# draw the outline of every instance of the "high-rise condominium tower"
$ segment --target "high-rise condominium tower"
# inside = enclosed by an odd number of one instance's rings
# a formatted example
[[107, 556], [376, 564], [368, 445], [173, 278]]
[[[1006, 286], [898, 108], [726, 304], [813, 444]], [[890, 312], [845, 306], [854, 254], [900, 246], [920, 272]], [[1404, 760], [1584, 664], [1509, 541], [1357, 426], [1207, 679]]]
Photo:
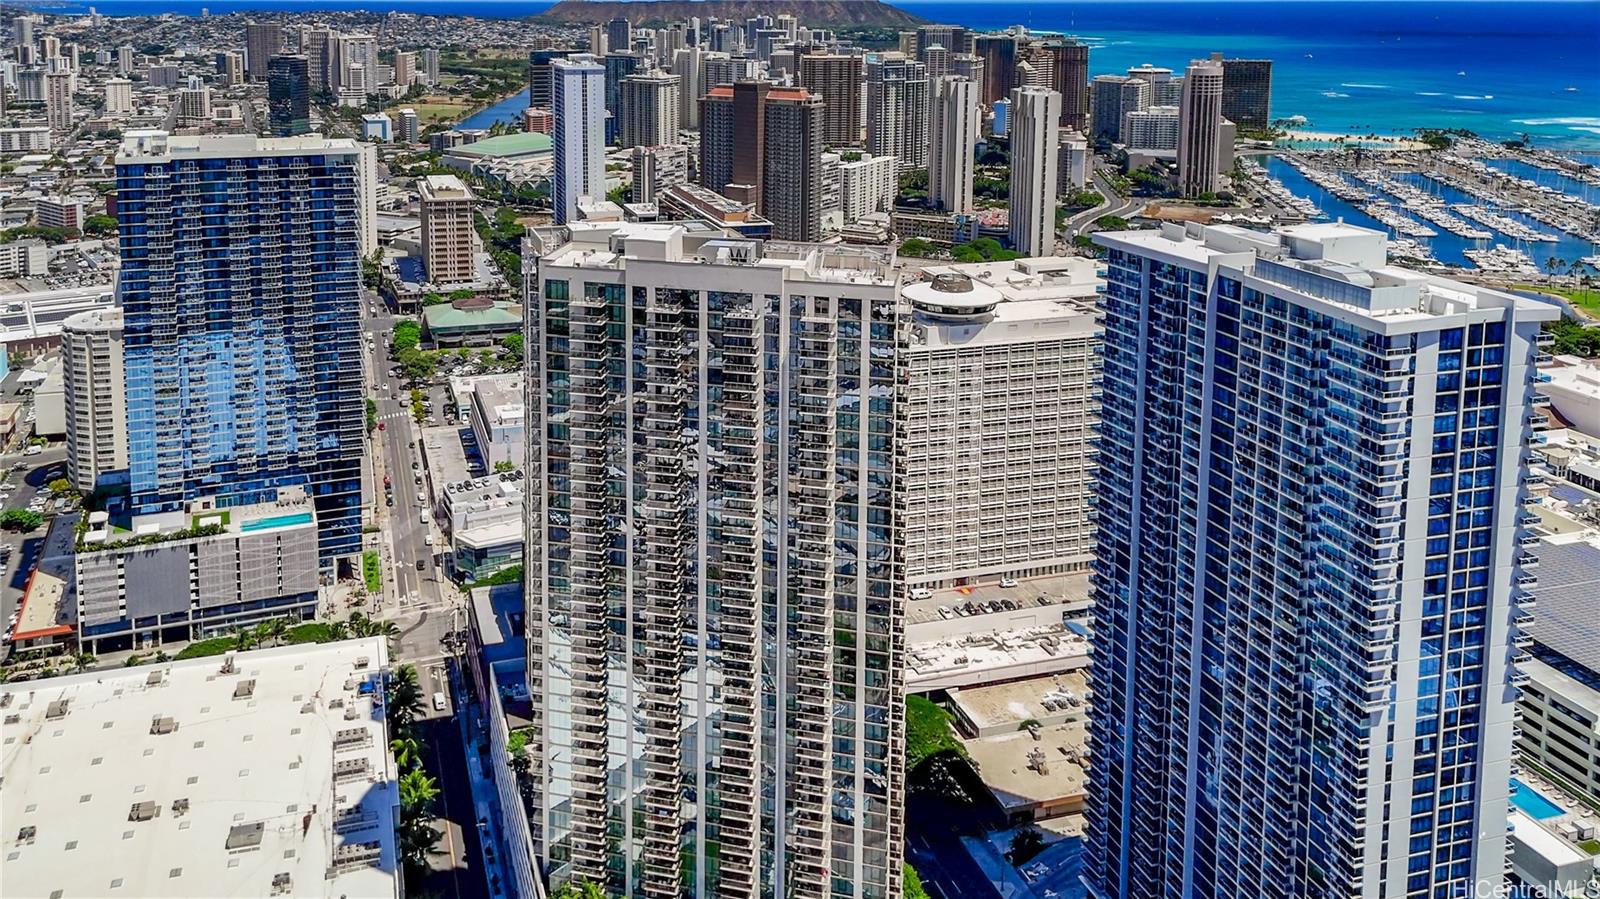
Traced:
[[131, 507], [137, 515], [181, 511], [194, 499], [211, 498], [218, 507], [271, 501], [285, 488], [303, 487], [314, 498], [320, 559], [324, 567], [361, 551], [361, 463], [365, 440], [358, 316], [363, 209], [363, 153], [353, 141], [306, 136], [287, 138], [169, 136], [157, 130], [128, 133], [116, 162], [121, 261], [118, 292], [122, 303]]
[[311, 89], [310, 66], [307, 57], [300, 55], [280, 55], [272, 59], [268, 68], [268, 104], [270, 129], [275, 136], [291, 136], [308, 133], [310, 129], [310, 93]]
[[246, 39], [246, 73], [253, 80], [262, 80], [267, 78], [269, 60], [283, 52], [283, 38], [281, 25], [275, 22], [265, 23], [250, 22], [245, 25]]
[[1099, 497], [1099, 544], [1095, 568], [1094, 679], [1086, 879], [1101, 899], [1212, 899], [1268, 895], [1338, 899], [1495, 895], [1504, 878], [1516, 649], [1534, 559], [1522, 546], [1531, 372], [1540, 326], [1560, 311], [1497, 291], [1388, 266], [1384, 234], [1341, 224], [1292, 226], [1274, 234], [1194, 225], [1094, 236], [1108, 252], [1101, 457]]
[[1021, 87], [1013, 90], [1009, 109], [1012, 158], [1009, 195], [1010, 203], [1009, 235], [1014, 249], [1025, 255], [1053, 255], [1055, 242], [1055, 217], [1059, 172], [1059, 127], [1061, 95], [1054, 91], [1031, 87]]
[[657, 71], [632, 75], [622, 79], [620, 87], [620, 115], [619, 144], [624, 147], [661, 145], [674, 143], [678, 140], [681, 80], [677, 75]]
[[1084, 134], [1088, 133], [1088, 116], [1090, 108], [1090, 93], [1088, 69], [1090, 48], [1087, 44], [1072, 38], [1045, 43], [1045, 50], [1052, 63], [1052, 76], [1051, 87], [1062, 95], [1062, 103], [1060, 124]]
[[1223, 70], [1223, 87], [1222, 116], [1242, 128], [1265, 129], [1270, 126], [1271, 116], [1270, 111], [1272, 68], [1272, 59], [1228, 59], [1215, 52], [1210, 58], [1221, 63]]
[[801, 56], [798, 63], [798, 84], [812, 93], [820, 96], [825, 103], [824, 142], [833, 147], [855, 146], [861, 142], [861, 95], [864, 67], [863, 59], [857, 55], [807, 53]]
[[932, 146], [928, 158], [928, 176], [929, 200], [939, 209], [950, 212], [970, 213], [973, 209], [973, 185], [976, 145], [980, 131], [981, 118], [978, 107], [979, 84], [961, 77], [946, 77], [935, 80], [930, 125]]
[[791, 240], [814, 240], [820, 238], [822, 217], [821, 156], [824, 107], [821, 99], [800, 88], [777, 87], [766, 82], [745, 81], [710, 89], [702, 100], [701, 183], [733, 200], [754, 205], [758, 213], [772, 220], [774, 237]]
[[569, 57], [578, 51], [558, 48], [549, 48], [529, 51], [529, 82], [530, 92], [529, 107], [551, 110], [553, 101], [553, 84], [554, 76], [553, 63], [557, 60]]
[[559, 224], [575, 219], [580, 196], [603, 197], [606, 192], [604, 161], [605, 142], [604, 129], [606, 111], [604, 104], [605, 70], [591, 55], [580, 54], [552, 62], [552, 112], [554, 120], [553, 140], [552, 205], [554, 221]]
[[895, 363], [902, 339], [898, 272], [885, 250], [747, 240], [684, 225], [580, 224], [530, 235], [526, 286], [528, 417], [528, 459], [526, 581], [536, 850], [549, 867], [603, 884], [608, 895], [625, 897], [782, 896], [803, 899], [889, 899], [900, 895], [903, 846], [903, 603], [894, 421], [900, 388]]
[[123, 375], [122, 310], [114, 308], [79, 313], [62, 321], [61, 334], [66, 419], [67, 473], [74, 487], [85, 493], [93, 491], [103, 476], [127, 470], [126, 395]]
[[475, 279], [476, 234], [473, 219], [473, 197], [469, 188], [459, 177], [452, 175], [430, 175], [417, 178], [423, 255], [428, 280], [436, 285], [468, 282]]
[[1219, 168], [1221, 163], [1223, 70], [1219, 63], [1207, 60], [1195, 60], [1187, 69], [1183, 84], [1178, 147], [1178, 169], [1179, 189], [1184, 197], [1194, 197], [1215, 192], [1220, 185]]
[[921, 168], [927, 164], [927, 121], [929, 94], [929, 83], [925, 66], [898, 53], [884, 53], [867, 60], [867, 143], [869, 152], [875, 156], [890, 155], [898, 157], [901, 170]]

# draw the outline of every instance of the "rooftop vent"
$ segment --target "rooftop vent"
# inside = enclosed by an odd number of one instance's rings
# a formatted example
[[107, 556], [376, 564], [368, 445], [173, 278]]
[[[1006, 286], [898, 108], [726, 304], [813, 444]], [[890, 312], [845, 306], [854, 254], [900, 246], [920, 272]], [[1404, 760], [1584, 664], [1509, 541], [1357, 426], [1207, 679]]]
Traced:
[[370, 664], [370, 658], [366, 656], [361, 656], [356, 659], [355, 664], [355, 669], [366, 669]]
[[970, 293], [973, 289], [970, 277], [960, 273], [948, 272], [935, 275], [930, 282], [933, 290], [943, 293]]
[[236, 700], [253, 698], [256, 681], [253, 679], [246, 679], [237, 683], [234, 690], [232, 699]]
[[174, 800], [171, 809], [175, 816], [181, 816], [189, 810], [190, 805], [190, 801], [187, 797]]
[[237, 672], [233, 653], [229, 652], [225, 657], [219, 672], [224, 675], [230, 675]]
[[272, 895], [289, 895], [292, 891], [292, 878], [290, 872], [281, 872], [274, 875], [272, 882]]
[[349, 843], [335, 847], [333, 854], [333, 864], [335, 868], [353, 867], [362, 865], [375, 866], [381, 862], [381, 844], [377, 842], [363, 842], [361, 843]]
[[67, 713], [70, 700], [65, 699], [61, 699], [53, 701], [48, 704], [45, 716], [47, 720], [59, 719], [65, 717]]
[[31, 844], [35, 842], [36, 834], [36, 826], [32, 825], [28, 825], [20, 828], [17, 837], [18, 844]]
[[263, 838], [264, 826], [263, 822], [253, 822], [233, 826], [229, 832], [226, 843], [226, 850], [244, 850], [258, 848]]
[[146, 686], [155, 686], [159, 685], [163, 682], [164, 672], [160, 669], [151, 671], [147, 676]]
[[146, 801], [132, 804], [128, 817], [128, 821], [141, 822], [150, 820], [158, 815], [158, 807], [155, 801]]
[[177, 724], [174, 718], [170, 716], [155, 716], [152, 721], [150, 733], [154, 735], [163, 735], [173, 733], [177, 728]]

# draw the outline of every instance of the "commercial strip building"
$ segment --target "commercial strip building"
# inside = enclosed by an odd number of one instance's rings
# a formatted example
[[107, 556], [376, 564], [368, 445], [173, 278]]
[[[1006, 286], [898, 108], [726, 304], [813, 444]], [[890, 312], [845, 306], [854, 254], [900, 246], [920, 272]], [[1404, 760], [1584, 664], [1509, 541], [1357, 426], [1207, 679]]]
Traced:
[[398, 773], [385, 732], [383, 674], [388, 664], [386, 641], [375, 637], [327, 644], [293, 646], [0, 685], [5, 789], [0, 795], [0, 815], [7, 828], [6, 886], [8, 894], [46, 896], [180, 896], [255, 895], [400, 897], [403, 893], [395, 830], [399, 806]]
[[[900, 345], [899, 274], [886, 251], [735, 239], [669, 225], [616, 224], [533, 230], [525, 247], [529, 326], [540, 339], [527, 348], [532, 386], [527, 402], [528, 431], [551, 435], [530, 448], [527, 492], [528, 661], [535, 796], [534, 844], [557, 882], [578, 877], [662, 896], [730, 893], [885, 899], [900, 894], [903, 846], [903, 654], [893, 425], [899, 398], [894, 360]], [[650, 622], [631, 664], [608, 649], [607, 629], [640, 620]], [[766, 385], [763, 373], [781, 367], [795, 377]], [[643, 378], [612, 376], [631, 358]], [[610, 548], [626, 535], [631, 548], [625, 558]], [[765, 427], [782, 412], [788, 427]]]
[[1560, 314], [1555, 307], [1387, 264], [1385, 234], [1342, 224], [1287, 227], [1271, 234], [1197, 225], [1095, 235], [1108, 252], [1102, 454], [1128, 462], [1100, 470], [1094, 594], [1095, 715], [1086, 861], [1091, 893], [1101, 898], [1255, 894], [1265, 882], [1284, 895], [1425, 896], [1499, 886], [1506, 863], [1514, 692], [1536, 556], [1525, 547], [1532, 371], [1541, 324]]

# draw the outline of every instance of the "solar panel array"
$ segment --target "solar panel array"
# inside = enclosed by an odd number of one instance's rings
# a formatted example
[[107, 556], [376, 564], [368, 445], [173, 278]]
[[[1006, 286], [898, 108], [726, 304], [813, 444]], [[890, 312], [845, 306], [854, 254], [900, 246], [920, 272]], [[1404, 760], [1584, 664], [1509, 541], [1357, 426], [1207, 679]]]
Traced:
[[1600, 672], [1600, 548], [1585, 543], [1555, 544], [1544, 542], [1532, 548], [1541, 561], [1536, 573], [1539, 582], [1533, 590], [1537, 600], [1531, 629], [1537, 642], [1596, 672]]

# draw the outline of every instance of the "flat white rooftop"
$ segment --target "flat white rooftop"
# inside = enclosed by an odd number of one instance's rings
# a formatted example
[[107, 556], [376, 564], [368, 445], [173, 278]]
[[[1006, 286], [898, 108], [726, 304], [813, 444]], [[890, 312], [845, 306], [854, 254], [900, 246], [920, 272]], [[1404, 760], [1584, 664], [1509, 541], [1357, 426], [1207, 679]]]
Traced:
[[347, 138], [328, 138], [316, 133], [285, 137], [258, 137], [254, 135], [177, 135], [158, 130], [131, 130], [126, 132], [117, 157], [117, 162], [160, 161], [175, 158], [218, 158], [295, 155], [311, 152], [357, 152], [357, 142]]
[[0, 728], [0, 835], [4, 895], [39, 897], [221, 897], [226, 896], [389, 897], [401, 894], [395, 835], [397, 772], [388, 750], [381, 699], [381, 673], [388, 661], [383, 637], [320, 645], [299, 645], [235, 654], [228, 673], [220, 656], [0, 686], [4, 723]]

